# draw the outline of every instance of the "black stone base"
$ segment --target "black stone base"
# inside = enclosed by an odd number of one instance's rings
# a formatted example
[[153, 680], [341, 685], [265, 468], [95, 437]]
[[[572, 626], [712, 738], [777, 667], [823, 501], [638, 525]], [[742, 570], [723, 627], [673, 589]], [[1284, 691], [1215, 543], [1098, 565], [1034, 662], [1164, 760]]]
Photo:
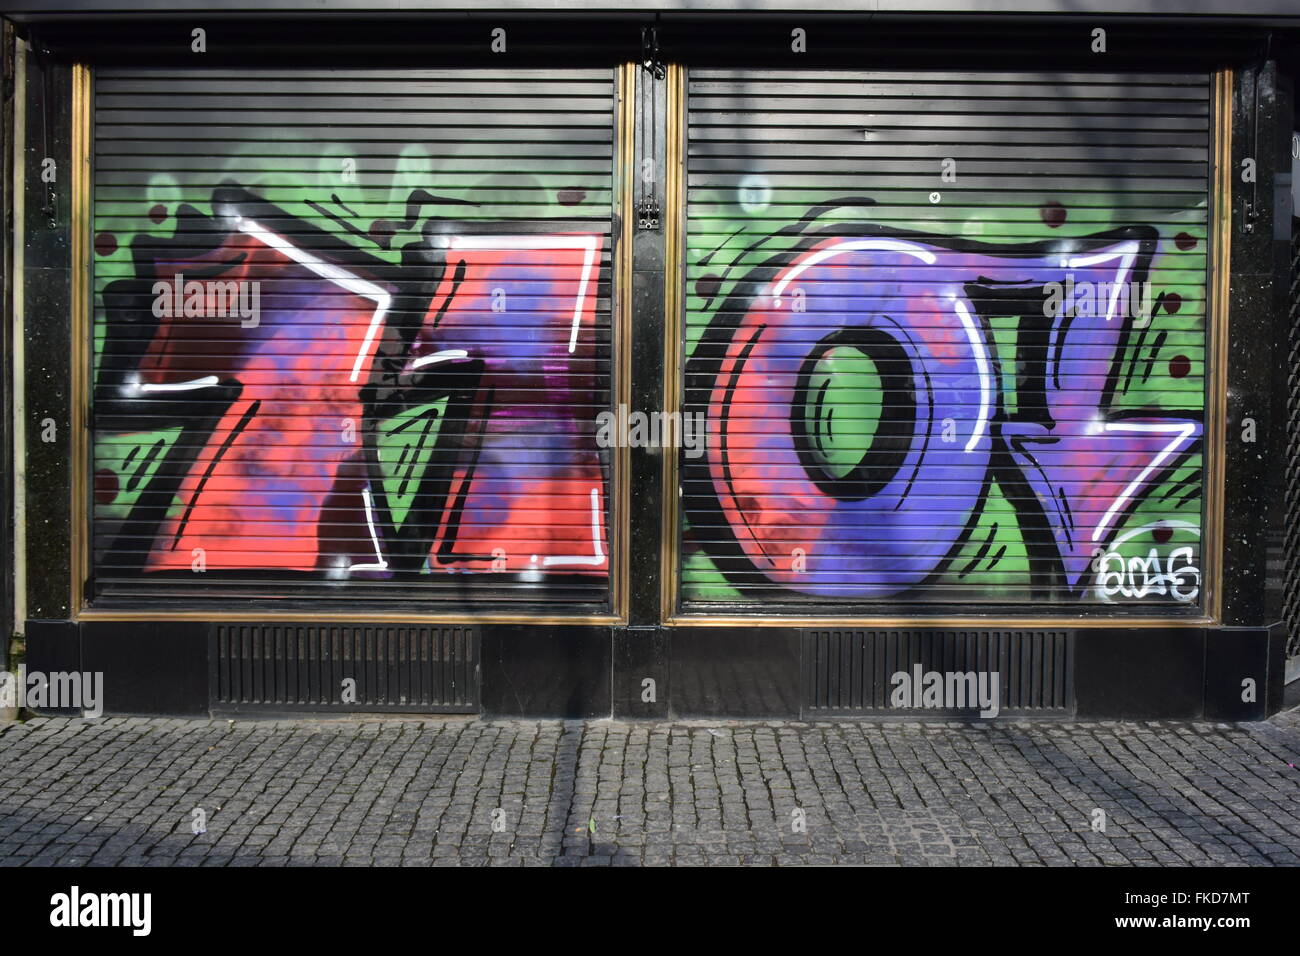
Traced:
[[[26, 643], [25, 669], [28, 675], [37, 672], [46, 674], [64, 672], [77, 672], [82, 670], [80, 638], [77, 625], [71, 622], [57, 621], [28, 620], [25, 627]], [[80, 716], [80, 709], [46, 707], [36, 711], [42, 714]]]
[[586, 627], [515, 625], [484, 625], [481, 630], [482, 706], [484, 715], [573, 718], [608, 717], [611, 711], [611, 633], [609, 627]]
[[[483, 625], [481, 632], [481, 712], [483, 716], [646, 719], [706, 717], [810, 718], [801, 681], [807, 644], [795, 627], [626, 627]], [[1130, 628], [1080, 629], [1074, 632], [1072, 717], [1081, 720], [1203, 719], [1221, 721], [1257, 721], [1282, 709], [1285, 631], [1280, 624], [1272, 628]], [[104, 714], [209, 716], [209, 624], [202, 622], [74, 622], [30, 620], [27, 624], [27, 672], [96, 671], [104, 673]]]

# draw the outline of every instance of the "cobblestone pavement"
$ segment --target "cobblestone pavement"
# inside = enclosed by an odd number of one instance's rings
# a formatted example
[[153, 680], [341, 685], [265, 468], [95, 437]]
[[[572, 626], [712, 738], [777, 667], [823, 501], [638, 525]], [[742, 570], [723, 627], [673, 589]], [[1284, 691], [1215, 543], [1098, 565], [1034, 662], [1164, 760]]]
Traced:
[[[238, 721], [114, 719], [39, 719], [0, 726], [0, 863], [11, 865], [390, 865], [921, 864], [1300, 864], [1300, 710], [1265, 723], [935, 724], [860, 722], [749, 722], [487, 721], [467, 719]], [[191, 832], [201, 808], [207, 832]]]

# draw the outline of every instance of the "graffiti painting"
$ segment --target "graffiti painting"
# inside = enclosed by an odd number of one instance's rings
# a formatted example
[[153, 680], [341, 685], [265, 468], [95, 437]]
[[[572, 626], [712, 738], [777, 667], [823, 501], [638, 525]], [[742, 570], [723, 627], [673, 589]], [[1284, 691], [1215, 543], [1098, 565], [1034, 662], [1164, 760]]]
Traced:
[[1161, 237], [1155, 228], [1129, 225], [1060, 242], [992, 243], [895, 228], [826, 214], [870, 204], [854, 198], [821, 206], [782, 232], [787, 248], [733, 279], [727, 296], [715, 274], [696, 284], [697, 318], [685, 371], [685, 408], [707, 420], [708, 452], [704, 461], [682, 460], [686, 598], [696, 600], [823, 601], [827, 602], [1048, 600], [1099, 603], [1152, 600], [1189, 605], [1199, 595], [1199, 460], [1204, 429], [1201, 393], [1146, 388], [1168, 333], [1159, 324], [1175, 297], [1151, 296], [1151, 272]]
[[[607, 458], [594, 442], [593, 418], [608, 400], [598, 374], [595, 314], [603, 234], [439, 220], [402, 248], [399, 263], [370, 255], [233, 185], [211, 195], [211, 216], [182, 204], [172, 236], [138, 235], [131, 247], [134, 275], [105, 284], [95, 406], [97, 567], [106, 576], [293, 576], [331, 582], [447, 579], [480, 574], [522, 583], [605, 581], [609, 571]], [[413, 208], [434, 199], [413, 193]]]

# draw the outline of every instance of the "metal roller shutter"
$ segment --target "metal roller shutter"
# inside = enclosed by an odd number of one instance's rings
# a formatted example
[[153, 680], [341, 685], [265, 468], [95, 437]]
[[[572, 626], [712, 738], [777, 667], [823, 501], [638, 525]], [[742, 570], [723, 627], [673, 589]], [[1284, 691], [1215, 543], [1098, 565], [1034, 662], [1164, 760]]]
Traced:
[[103, 69], [94, 75], [94, 195], [93, 574], [99, 601], [217, 597], [397, 597], [419, 602], [520, 601], [609, 606], [611, 459], [595, 442], [595, 416], [611, 404], [611, 234], [615, 91], [613, 70], [428, 71]]
[[692, 71], [688, 81], [686, 289], [683, 354], [683, 410], [708, 428], [706, 453], [682, 452], [681, 599], [685, 607], [826, 605], [1148, 605], [1193, 612], [1200, 601], [1202, 449], [1206, 371], [1207, 206], [1211, 137], [1211, 78], [1206, 74]]

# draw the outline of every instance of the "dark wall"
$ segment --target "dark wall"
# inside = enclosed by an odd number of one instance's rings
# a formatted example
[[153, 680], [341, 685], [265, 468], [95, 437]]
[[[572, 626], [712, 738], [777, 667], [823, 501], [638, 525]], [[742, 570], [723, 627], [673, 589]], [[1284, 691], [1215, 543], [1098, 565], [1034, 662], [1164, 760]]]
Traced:
[[[1257, 61], [1237, 70], [1233, 92], [1232, 209], [1232, 242], [1228, 340], [1226, 444], [1225, 448], [1223, 621], [1228, 626], [1270, 626], [1281, 619], [1280, 592], [1267, 567], [1269, 536], [1283, 527], [1282, 462], [1286, 408], [1276, 371], [1286, 364], [1286, 338], [1283, 331], [1289, 290], [1291, 90], [1274, 61]], [[1254, 183], [1243, 181], [1243, 160], [1255, 159], [1257, 176]], [[1253, 426], [1255, 441], [1246, 440]]]
[[[70, 560], [72, 447], [72, 370], [71, 366], [72, 252], [71, 65], [33, 51], [27, 56], [24, 143], [23, 304], [26, 437], [27, 615], [32, 620], [65, 620], [70, 614]], [[43, 161], [53, 159], [54, 182], [42, 182]]]

